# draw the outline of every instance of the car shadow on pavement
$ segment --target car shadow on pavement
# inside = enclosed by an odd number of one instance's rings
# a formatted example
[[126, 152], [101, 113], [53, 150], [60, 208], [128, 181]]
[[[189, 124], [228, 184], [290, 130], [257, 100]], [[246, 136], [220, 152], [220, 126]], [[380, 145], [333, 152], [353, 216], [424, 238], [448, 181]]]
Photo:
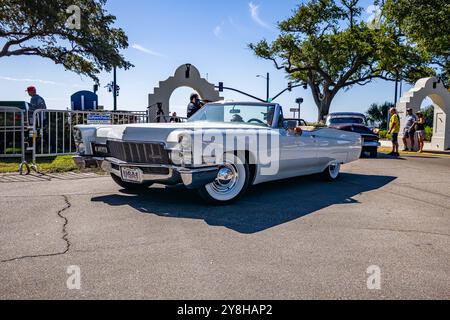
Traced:
[[302, 177], [267, 183], [251, 187], [241, 200], [231, 205], [223, 206], [209, 206], [203, 203], [199, 195], [194, 191], [188, 190], [181, 186], [160, 188], [154, 187], [140, 194], [116, 194], [94, 197], [90, 201], [103, 203], [113, 206], [129, 206], [133, 208], [140, 214], [154, 214], [159, 216], [189, 219], [202, 219], [210, 226], [222, 226], [244, 234], [254, 234], [305, 216], [332, 205], [358, 203], [353, 197], [362, 193], [378, 189], [392, 182], [396, 177], [388, 176], [366, 175], [347, 173], [343, 173], [338, 181], [332, 182], [325, 182], [315, 176]]

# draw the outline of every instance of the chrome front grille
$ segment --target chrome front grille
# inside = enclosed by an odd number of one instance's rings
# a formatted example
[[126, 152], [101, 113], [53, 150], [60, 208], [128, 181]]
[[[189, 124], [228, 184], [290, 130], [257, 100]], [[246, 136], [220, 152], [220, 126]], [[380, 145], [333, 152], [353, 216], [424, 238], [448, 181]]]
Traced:
[[362, 135], [363, 140], [366, 142], [377, 142], [379, 139], [379, 137], [375, 135]]
[[170, 163], [168, 151], [164, 149], [164, 144], [160, 143], [150, 143], [128, 142], [116, 141], [108, 140], [107, 143], [108, 149], [111, 157], [132, 164], [168, 164]]

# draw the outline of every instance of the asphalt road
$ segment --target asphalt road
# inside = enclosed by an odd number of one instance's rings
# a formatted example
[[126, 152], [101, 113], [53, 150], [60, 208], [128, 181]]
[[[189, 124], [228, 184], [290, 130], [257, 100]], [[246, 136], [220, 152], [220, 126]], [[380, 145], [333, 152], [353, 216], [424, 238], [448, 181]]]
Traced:
[[[0, 183], [0, 299], [22, 298], [67, 299], [103, 298], [136, 299], [376, 299], [450, 299], [450, 158], [409, 157], [401, 160], [385, 159], [366, 159], [344, 166], [341, 180], [328, 184], [315, 177], [305, 177], [253, 187], [241, 202], [228, 207], [208, 207], [201, 202], [195, 193], [181, 188], [153, 187], [143, 195], [125, 194], [108, 177], [61, 180]], [[373, 265], [380, 267], [380, 290], [368, 290], [368, 267]], [[81, 290], [67, 288], [68, 266], [79, 266]]]

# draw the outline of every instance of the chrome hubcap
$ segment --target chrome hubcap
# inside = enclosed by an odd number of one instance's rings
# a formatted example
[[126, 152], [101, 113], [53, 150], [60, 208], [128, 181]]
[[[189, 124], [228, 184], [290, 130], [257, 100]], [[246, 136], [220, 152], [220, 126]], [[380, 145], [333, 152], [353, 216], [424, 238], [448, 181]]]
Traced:
[[238, 180], [238, 174], [236, 168], [233, 166], [235, 165], [227, 164], [219, 170], [216, 179], [212, 184], [213, 189], [217, 192], [222, 193], [226, 193], [233, 189], [233, 188], [236, 184]]
[[336, 163], [332, 164], [329, 167], [330, 174], [332, 177], [336, 177], [339, 173], [340, 169], [340, 164]]

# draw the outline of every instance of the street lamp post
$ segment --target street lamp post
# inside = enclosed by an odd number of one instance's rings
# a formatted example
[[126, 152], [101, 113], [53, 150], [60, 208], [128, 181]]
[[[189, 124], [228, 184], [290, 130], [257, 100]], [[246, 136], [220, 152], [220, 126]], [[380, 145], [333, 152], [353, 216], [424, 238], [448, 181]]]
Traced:
[[261, 75], [257, 75], [257, 77], [261, 78], [266, 79], [266, 102], [269, 102], [270, 98], [270, 73], [266, 73], [268, 74], [265, 76]]

